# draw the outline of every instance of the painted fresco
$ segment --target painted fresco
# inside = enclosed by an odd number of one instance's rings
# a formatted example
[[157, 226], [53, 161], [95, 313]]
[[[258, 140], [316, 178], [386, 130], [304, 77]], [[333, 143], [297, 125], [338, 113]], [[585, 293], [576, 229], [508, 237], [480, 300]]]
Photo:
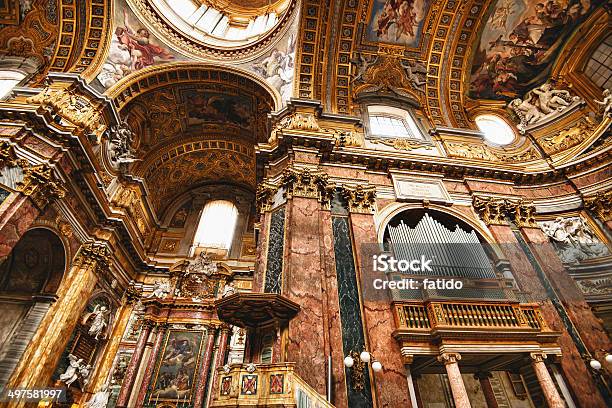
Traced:
[[291, 33], [286, 40], [282, 40], [268, 53], [263, 57], [254, 62], [250, 67], [250, 70], [261, 76], [280, 93], [283, 103], [287, 102], [293, 95], [293, 82], [295, 67], [295, 57], [296, 37], [295, 33]]
[[227, 123], [239, 126], [243, 128], [249, 128], [253, 119], [253, 105], [249, 99], [242, 96], [225, 94], [195, 89], [182, 89], [181, 94], [182, 100], [186, 101], [187, 125], [191, 126], [214, 122], [215, 123]]
[[411, 47], [418, 46], [422, 30], [427, 13], [431, 4], [431, 0], [375, 0], [372, 7], [368, 24], [366, 30], [366, 36], [368, 41], [375, 42], [380, 42], [403, 45]]
[[186, 402], [191, 400], [195, 380], [204, 331], [185, 331], [171, 330], [168, 335], [167, 340], [158, 363], [157, 371], [153, 381], [152, 392], [149, 399], [157, 401], [160, 400], [185, 401]]
[[587, 0], [498, 0], [494, 7], [486, 24], [475, 52], [472, 68], [469, 93], [472, 98], [503, 99], [509, 100], [521, 95], [530, 89], [546, 80], [560, 49], [571, 33], [600, 2], [591, 2]]
[[131, 11], [125, 0], [119, 0], [115, 6], [114, 25], [114, 31], [107, 59], [97, 77], [103, 87], [108, 89], [124, 77], [135, 71], [154, 65], [174, 61], [176, 57], [171, 50], [149, 32], [138, 20]]

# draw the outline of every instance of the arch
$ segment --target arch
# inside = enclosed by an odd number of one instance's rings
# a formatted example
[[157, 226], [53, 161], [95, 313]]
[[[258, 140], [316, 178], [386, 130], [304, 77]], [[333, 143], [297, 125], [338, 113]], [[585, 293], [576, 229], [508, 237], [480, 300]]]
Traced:
[[476, 217], [472, 218], [468, 218], [465, 213], [459, 211], [455, 208], [436, 204], [431, 204], [426, 208], [420, 203], [403, 203], [395, 202], [384, 207], [383, 210], [375, 215], [375, 223], [377, 230], [377, 234], [378, 242], [383, 242], [384, 236], [388, 223], [397, 215], [408, 210], [425, 210], [429, 209], [449, 215], [465, 223], [476, 231], [487, 243], [494, 244], [495, 240], [486, 226], [481, 220]]
[[141, 95], [167, 85], [212, 82], [230, 83], [230, 81], [242, 86], [249, 86], [253, 89], [259, 88], [267, 93], [273, 103], [273, 110], [279, 110], [282, 105], [281, 97], [278, 91], [262, 79], [247, 71], [233, 67], [207, 63], [196, 63], [173, 62], [153, 66], [134, 72], [123, 78], [104, 93], [114, 101], [116, 107], [120, 110], [132, 100]]

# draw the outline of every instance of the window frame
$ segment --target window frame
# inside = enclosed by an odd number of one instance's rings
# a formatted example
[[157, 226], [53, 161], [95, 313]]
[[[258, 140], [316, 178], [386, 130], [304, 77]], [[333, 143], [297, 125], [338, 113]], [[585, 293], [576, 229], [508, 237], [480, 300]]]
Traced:
[[[236, 230], [239, 224], [240, 211], [236, 203], [231, 200], [218, 198], [220, 199], [211, 199], [204, 204], [198, 216], [198, 221], [192, 241], [192, 248], [200, 248], [215, 249], [230, 252], [236, 238]], [[227, 241], [225, 246], [215, 245], [219, 243], [207, 243], [203, 240], [205, 236], [203, 233], [199, 240], [198, 235], [202, 226], [206, 224], [205, 219], [207, 208], [217, 202], [225, 202], [231, 204], [234, 210], [235, 214], [231, 231], [231, 236]], [[219, 241], [218, 237], [215, 241]]]
[[[423, 125], [414, 114], [410, 108], [387, 104], [377, 103], [374, 103], [363, 106], [365, 130], [366, 139], [398, 139], [414, 141], [427, 145], [432, 143], [428, 133], [424, 130]], [[399, 119], [408, 133], [404, 136], [373, 133], [371, 121], [373, 117], [387, 117], [391, 119]]]

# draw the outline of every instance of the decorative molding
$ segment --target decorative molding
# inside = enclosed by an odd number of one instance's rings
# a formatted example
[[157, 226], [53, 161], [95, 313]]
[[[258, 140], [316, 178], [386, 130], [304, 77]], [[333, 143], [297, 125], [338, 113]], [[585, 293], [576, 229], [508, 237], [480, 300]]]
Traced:
[[52, 168], [45, 164], [29, 166], [22, 167], [24, 176], [22, 181], [18, 183], [17, 190], [31, 198], [33, 202], [39, 210], [43, 211], [51, 200], [64, 198], [66, 190], [58, 184], [53, 174]]
[[504, 199], [495, 199], [490, 197], [474, 196], [473, 201], [473, 207], [479, 214], [480, 218], [484, 221], [487, 226], [492, 225], [507, 225], [507, 222], [505, 218], [505, 214], [507, 205], [507, 201]]

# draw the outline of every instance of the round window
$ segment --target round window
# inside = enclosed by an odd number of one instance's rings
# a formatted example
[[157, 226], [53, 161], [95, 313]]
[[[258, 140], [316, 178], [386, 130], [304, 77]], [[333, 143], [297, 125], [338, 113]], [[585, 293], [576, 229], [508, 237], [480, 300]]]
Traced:
[[485, 138], [490, 142], [499, 145], [506, 145], [512, 143], [515, 138], [515, 134], [512, 128], [508, 124], [508, 123], [501, 118], [494, 115], [487, 114], [483, 115], [479, 115], [474, 119], [480, 131], [484, 133]]

